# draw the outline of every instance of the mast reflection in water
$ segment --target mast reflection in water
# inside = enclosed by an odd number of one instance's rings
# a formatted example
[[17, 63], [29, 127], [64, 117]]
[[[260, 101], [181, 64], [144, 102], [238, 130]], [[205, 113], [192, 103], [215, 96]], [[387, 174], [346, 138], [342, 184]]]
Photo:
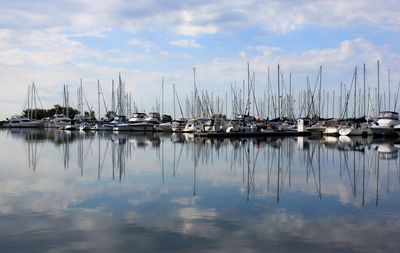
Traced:
[[0, 157], [0, 192], [1, 196], [0, 215], [0, 247], [6, 252], [61, 252], [92, 251], [98, 252], [151, 251], [195, 252], [199, 251], [302, 252], [395, 252], [400, 248], [397, 238], [400, 234], [400, 183], [399, 140], [332, 137], [326, 138], [202, 139], [187, 135], [149, 133], [73, 132], [10, 129], [0, 131], [1, 152]]

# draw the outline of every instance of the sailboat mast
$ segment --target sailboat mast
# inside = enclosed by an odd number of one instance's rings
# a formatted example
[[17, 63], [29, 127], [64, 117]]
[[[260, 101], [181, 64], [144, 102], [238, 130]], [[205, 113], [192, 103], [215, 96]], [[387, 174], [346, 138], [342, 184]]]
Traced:
[[321, 92], [322, 76], [322, 65], [320, 65], [319, 81], [319, 87], [318, 102], [318, 116], [320, 119], [321, 115]]
[[195, 113], [196, 113], [195, 109], [197, 108], [195, 108], [196, 98], [197, 100], [196, 95], [196, 80], [195, 71], [195, 67], [193, 67], [193, 88], [192, 105], [192, 117], [195, 117]]
[[83, 109], [84, 111], [83, 106], [83, 92], [82, 83], [82, 79], [80, 79], [80, 83], [79, 96], [79, 101], [80, 113], [83, 117], [84, 114]]
[[278, 116], [280, 119], [281, 115], [281, 110], [280, 95], [280, 67], [278, 63]]
[[112, 80], [112, 94], [111, 107], [111, 111], [114, 113], [116, 113], [115, 108], [115, 93], [114, 80]]
[[173, 83], [173, 106], [174, 120], [176, 119], [176, 109], [175, 94], [175, 83]]
[[356, 116], [356, 104], [357, 106], [356, 99], [356, 95], [357, 91], [356, 88], [357, 84], [356, 86], [357, 82], [357, 67], [355, 67], [354, 78], [354, 102], [353, 109], [354, 107], [353, 112], [353, 117], [355, 120]]
[[101, 95], [100, 88], [100, 84], [99, 79], [97, 80], [98, 86], [98, 117], [97, 117], [99, 121], [101, 118], [101, 113], [100, 109], [101, 111], [100, 104], [100, 93]]
[[162, 117], [164, 109], [164, 77], [162, 77], [162, 94], [161, 109], [161, 117]]
[[248, 78], [247, 87], [248, 95], [246, 103], [246, 115], [250, 115], [250, 109], [251, 111], [250, 104], [250, 94], [251, 90], [249, 89], [251, 89], [250, 84], [250, 76], [249, 67], [249, 63], [247, 63], [247, 68]]
[[388, 97], [389, 102], [388, 100], [389, 106], [389, 110], [391, 110], [391, 99], [390, 84], [390, 69], [388, 69], [388, 93], [389, 99]]
[[332, 103], [332, 118], [336, 117], [335, 116], [335, 90], [333, 90]]
[[378, 86], [377, 93], [377, 113], [381, 112], [380, 111], [380, 87], [379, 72], [380, 72], [379, 67], [379, 59], [377, 62], [377, 88]]
[[366, 83], [366, 68], [364, 63], [363, 68], [363, 85], [364, 93], [363, 100], [363, 104], [364, 118], [366, 115], [366, 85], [365, 87]]
[[267, 87], [268, 99], [267, 112], [267, 116], [269, 119], [270, 111], [270, 70], [268, 66], [268, 82]]

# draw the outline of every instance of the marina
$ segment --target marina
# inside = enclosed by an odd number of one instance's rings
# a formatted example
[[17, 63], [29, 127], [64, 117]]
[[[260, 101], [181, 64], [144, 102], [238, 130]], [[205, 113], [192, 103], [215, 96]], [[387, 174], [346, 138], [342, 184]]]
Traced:
[[312, 1], [247, 0], [193, 1], [59, 0], [55, 1], [1, 1], [0, 18], [0, 251], [16, 253], [93, 253], [126, 252], [223, 253], [227, 252], [328, 253], [400, 253], [400, 69], [400, 17], [400, 4], [395, 1], [340, 0]]

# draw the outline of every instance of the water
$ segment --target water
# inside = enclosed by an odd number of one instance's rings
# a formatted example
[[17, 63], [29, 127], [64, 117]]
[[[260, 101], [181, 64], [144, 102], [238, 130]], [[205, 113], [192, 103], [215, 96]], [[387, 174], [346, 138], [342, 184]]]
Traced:
[[32, 130], [1, 130], [0, 135], [0, 252], [150, 252], [160, 251], [181, 252], [398, 252], [400, 245], [398, 238], [400, 234], [400, 165], [396, 141], [374, 139], [326, 138], [313, 139], [307, 138], [231, 139], [219, 140], [195, 139], [191, 135], [88, 133]]

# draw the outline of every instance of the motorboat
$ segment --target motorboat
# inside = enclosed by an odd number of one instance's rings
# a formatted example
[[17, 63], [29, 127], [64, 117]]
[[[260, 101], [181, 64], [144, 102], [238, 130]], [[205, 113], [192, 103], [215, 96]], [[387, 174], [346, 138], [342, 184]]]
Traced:
[[133, 113], [131, 118], [129, 120], [130, 123], [139, 123], [144, 122], [147, 117], [147, 114], [146, 113], [142, 113], [136, 112], [134, 113]]
[[380, 112], [378, 120], [372, 124], [370, 128], [373, 134], [376, 135], [388, 136], [399, 135], [399, 129], [397, 127], [395, 128], [396, 125], [400, 125], [399, 116], [400, 115], [396, 112], [392, 111], [384, 111]]
[[150, 112], [146, 118], [144, 120], [145, 122], [155, 124], [159, 124], [161, 120], [160, 115], [158, 112]]
[[187, 119], [183, 118], [178, 118], [180, 119], [175, 119], [177, 120], [172, 121], [172, 125], [171, 128], [173, 132], [183, 132], [184, 127], [185, 128], [187, 121]]
[[32, 120], [24, 116], [20, 115], [16, 115], [12, 116], [8, 123], [7, 122], [6, 127], [15, 128], [38, 128], [43, 127], [43, 123], [40, 121], [36, 120]]
[[62, 128], [68, 125], [71, 125], [72, 119], [68, 117], [63, 114], [55, 114], [47, 123], [46, 127], [51, 128]]
[[121, 124], [126, 122], [126, 117], [124, 116], [116, 116], [111, 119], [112, 120], [100, 122], [91, 128], [91, 130], [102, 131], [113, 131], [113, 129], [116, 125]]
[[154, 131], [154, 124], [146, 122], [133, 123], [129, 123], [129, 122], [127, 123], [122, 123], [118, 124], [113, 127], [113, 131], [141, 131], [145, 132], [150, 131]]
[[186, 133], [190, 133], [200, 131], [203, 127], [204, 125], [203, 120], [202, 120], [198, 118], [191, 118], [193, 119], [189, 119], [186, 124], [182, 131], [182, 132]]

